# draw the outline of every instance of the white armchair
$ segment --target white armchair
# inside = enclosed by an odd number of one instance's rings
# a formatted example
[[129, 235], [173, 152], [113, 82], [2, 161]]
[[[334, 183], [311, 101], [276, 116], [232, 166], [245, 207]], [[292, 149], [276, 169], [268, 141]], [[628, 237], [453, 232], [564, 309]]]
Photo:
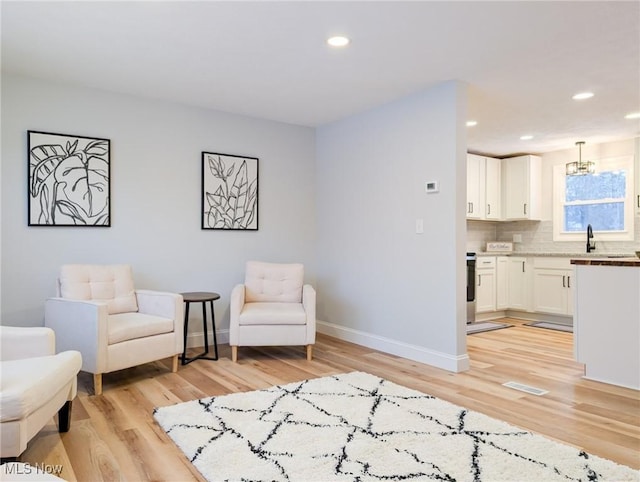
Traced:
[[102, 374], [173, 356], [172, 371], [176, 373], [178, 366], [178, 357], [183, 351], [184, 308], [182, 295], [172, 293], [134, 289], [131, 267], [127, 265], [63, 265], [58, 282], [58, 297], [48, 299], [45, 304], [45, 325], [55, 331], [58, 350], [76, 349], [82, 353], [82, 370], [94, 374], [94, 390], [96, 395], [102, 394]]
[[2, 459], [18, 457], [27, 447], [28, 442], [58, 413], [58, 424], [60, 433], [68, 431], [70, 426], [71, 404], [77, 393], [77, 378], [82, 362], [80, 353], [76, 351], [68, 351], [55, 354], [55, 335], [51, 329], [43, 327], [18, 327], [0, 326], [0, 455]]
[[316, 331], [316, 292], [310, 284], [303, 284], [304, 268], [302, 264], [282, 264], [251, 261], [246, 262], [245, 283], [237, 285], [232, 290], [230, 304], [230, 330], [229, 334], [233, 362], [237, 361], [238, 346], [305, 345], [308, 360], [312, 360], [312, 348], [315, 343]]

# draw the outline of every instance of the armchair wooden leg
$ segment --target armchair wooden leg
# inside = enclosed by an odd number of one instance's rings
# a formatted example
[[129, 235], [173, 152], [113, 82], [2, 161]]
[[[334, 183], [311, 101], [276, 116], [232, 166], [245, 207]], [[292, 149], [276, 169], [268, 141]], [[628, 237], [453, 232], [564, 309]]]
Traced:
[[172, 372], [174, 373], [178, 371], [179, 359], [179, 355], [177, 354], [173, 356], [172, 361]]
[[238, 346], [231, 346], [231, 354], [232, 362], [237, 362], [238, 350]]
[[313, 356], [313, 345], [306, 345], [306, 356], [308, 361], [311, 361]]
[[71, 415], [72, 401], [68, 400], [58, 412], [58, 424], [59, 432], [64, 433], [69, 431], [71, 419]]
[[102, 393], [102, 374], [94, 374], [94, 389], [95, 395], [101, 395]]

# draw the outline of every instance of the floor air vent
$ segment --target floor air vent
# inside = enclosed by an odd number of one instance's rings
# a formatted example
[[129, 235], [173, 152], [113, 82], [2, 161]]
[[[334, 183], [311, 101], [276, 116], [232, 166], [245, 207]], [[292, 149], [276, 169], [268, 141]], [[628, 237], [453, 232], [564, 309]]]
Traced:
[[539, 396], [546, 394], [549, 391], [511, 381], [503, 384], [503, 386], [511, 388], [531, 394]]

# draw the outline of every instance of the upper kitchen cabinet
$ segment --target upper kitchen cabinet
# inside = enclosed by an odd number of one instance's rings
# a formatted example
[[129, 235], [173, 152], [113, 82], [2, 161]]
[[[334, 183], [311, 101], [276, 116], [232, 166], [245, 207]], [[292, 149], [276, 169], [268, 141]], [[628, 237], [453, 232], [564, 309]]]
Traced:
[[490, 220], [501, 220], [501, 160], [487, 157], [485, 160], [485, 219]]
[[485, 200], [485, 191], [484, 187], [485, 181], [485, 163], [483, 157], [471, 154], [467, 154], [467, 206], [466, 215], [467, 219], [483, 219], [483, 207]]
[[501, 217], [501, 167], [500, 160], [472, 154], [467, 154], [467, 211], [466, 215], [467, 219], [486, 220], [499, 220]]
[[511, 158], [502, 159], [502, 212], [504, 220], [541, 220], [541, 158], [533, 155], [525, 155]]

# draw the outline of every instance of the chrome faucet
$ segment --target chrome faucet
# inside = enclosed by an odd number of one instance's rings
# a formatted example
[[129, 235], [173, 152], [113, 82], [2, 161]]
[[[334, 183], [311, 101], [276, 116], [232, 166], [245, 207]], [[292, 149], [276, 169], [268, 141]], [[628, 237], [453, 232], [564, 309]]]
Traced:
[[588, 224], [587, 229], [587, 235], [586, 252], [589, 253], [593, 250], [595, 250], [595, 241], [592, 245], [590, 240], [594, 237], [591, 224]]

